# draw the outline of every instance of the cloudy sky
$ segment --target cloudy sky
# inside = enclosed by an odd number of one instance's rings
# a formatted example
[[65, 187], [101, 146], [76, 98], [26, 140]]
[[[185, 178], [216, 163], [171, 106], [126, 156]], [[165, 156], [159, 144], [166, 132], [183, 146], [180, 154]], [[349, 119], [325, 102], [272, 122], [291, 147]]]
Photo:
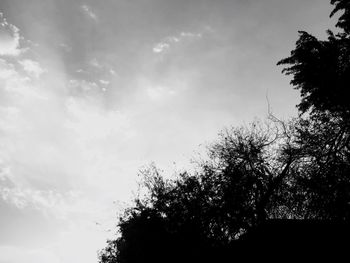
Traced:
[[289, 55], [297, 38], [297, 30], [304, 29], [320, 37], [325, 37], [324, 30], [333, 26], [328, 17], [331, 7], [328, 0], [107, 0], [100, 1], [60, 0], [0, 0], [0, 263], [96, 263], [96, 251], [104, 247], [106, 239], [113, 236], [118, 212], [132, 196], [132, 191], [136, 189], [137, 172], [143, 166], [153, 161], [165, 170], [181, 169], [201, 149], [200, 145], [214, 140], [219, 130], [226, 126], [248, 123], [255, 118], [264, 118], [267, 113], [267, 95], [275, 115], [285, 119], [296, 114], [294, 106], [298, 101], [298, 93], [289, 86], [289, 79], [281, 74], [275, 62]]

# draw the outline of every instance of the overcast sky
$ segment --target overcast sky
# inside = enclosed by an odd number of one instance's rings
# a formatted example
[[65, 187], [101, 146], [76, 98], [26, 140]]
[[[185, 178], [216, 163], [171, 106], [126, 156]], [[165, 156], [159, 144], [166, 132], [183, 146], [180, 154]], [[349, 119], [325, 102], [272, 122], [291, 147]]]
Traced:
[[296, 115], [295, 106], [299, 99], [298, 94], [289, 84], [289, 79], [281, 74], [281, 69], [275, 65], [281, 59], [288, 56], [297, 38], [297, 30], [306, 30], [321, 38], [325, 36], [324, 31], [334, 23], [328, 18], [331, 8], [328, 0], [107, 0], [100, 1], [59, 0], [0, 0], [0, 263], [96, 263], [96, 251], [104, 247], [107, 237], [113, 237], [118, 210], [128, 201], [136, 185], [137, 173], [142, 166], [154, 161], [159, 167], [170, 170], [183, 168], [201, 147], [216, 138], [218, 132], [226, 126], [244, 124], [267, 115], [267, 95], [275, 115], [284, 118]]

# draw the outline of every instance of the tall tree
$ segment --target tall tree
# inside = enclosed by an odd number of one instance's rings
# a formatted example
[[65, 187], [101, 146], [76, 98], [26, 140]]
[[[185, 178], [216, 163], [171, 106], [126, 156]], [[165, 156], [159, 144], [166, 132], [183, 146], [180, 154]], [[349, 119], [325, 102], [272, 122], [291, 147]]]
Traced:
[[247, 128], [234, 128], [221, 133], [218, 141], [208, 148], [208, 160], [200, 162], [194, 173], [182, 172], [175, 179], [167, 180], [162, 176], [160, 171], [153, 166], [143, 171], [145, 190], [119, 220], [119, 237], [108, 242], [107, 246], [100, 254], [100, 263], [163, 262], [209, 262], [213, 255], [224, 255], [237, 238], [264, 223], [268, 219], [329, 219], [350, 222], [350, 108], [346, 91], [350, 88], [350, 0], [331, 0], [335, 7], [331, 15], [342, 11], [337, 24], [341, 32], [335, 34], [329, 30], [327, 40], [320, 40], [306, 32], [302, 31], [294, 49], [289, 57], [280, 61], [278, 65], [288, 65], [283, 71], [288, 75], [292, 75], [292, 83], [301, 93], [301, 102], [298, 106], [301, 117], [289, 123], [282, 122], [270, 115], [272, 122], [265, 126], [255, 122]]
[[297, 184], [299, 191], [305, 194], [305, 206], [309, 217], [328, 219], [335, 219], [350, 220], [350, 119], [349, 89], [350, 85], [350, 0], [331, 0], [335, 7], [331, 14], [341, 13], [336, 25], [341, 31], [336, 34], [328, 30], [328, 38], [324, 40], [319, 40], [307, 32], [301, 31], [295, 49], [291, 52], [291, 56], [280, 61], [278, 65], [287, 65], [283, 72], [292, 76], [291, 84], [300, 90], [302, 99], [298, 107], [302, 116], [296, 130], [296, 144], [302, 157], [300, 161], [300, 174], [297, 179]]
[[333, 0], [330, 2], [336, 6], [331, 15], [332, 16], [338, 12], [343, 12], [340, 17], [336, 25], [340, 28], [340, 32], [336, 34], [329, 30], [327, 31], [328, 35], [327, 40], [320, 40], [305, 31], [300, 31], [300, 36], [296, 44], [296, 48], [292, 51], [290, 57], [281, 60], [278, 65], [287, 65], [283, 72], [293, 77], [291, 83], [295, 88], [300, 90], [302, 99], [298, 107], [301, 113], [309, 111], [313, 114], [322, 113], [327, 113], [337, 114], [349, 122], [350, 110], [350, 105], [348, 101], [348, 91], [350, 84], [350, 4], [349, 0]]

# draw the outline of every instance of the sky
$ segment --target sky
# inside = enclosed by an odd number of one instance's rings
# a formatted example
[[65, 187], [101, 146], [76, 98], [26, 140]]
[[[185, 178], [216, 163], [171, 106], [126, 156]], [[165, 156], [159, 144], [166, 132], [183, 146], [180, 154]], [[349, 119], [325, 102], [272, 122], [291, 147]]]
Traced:
[[275, 63], [289, 55], [295, 44], [299, 30], [305, 30], [321, 38], [325, 38], [325, 30], [333, 27], [334, 21], [329, 19], [331, 8], [328, 0], [106, 0], [101, 1], [59, 0], [0, 0], [0, 263], [97, 263], [97, 250], [104, 248], [107, 238], [114, 238], [118, 215], [130, 202], [137, 189], [138, 171], [152, 162], [165, 171], [171, 172], [188, 167], [191, 159], [209, 143], [213, 141], [224, 127], [244, 125], [258, 118], [266, 119], [268, 100], [274, 114], [283, 120], [297, 115], [295, 107], [299, 100], [299, 93], [289, 85], [290, 78], [282, 75]]

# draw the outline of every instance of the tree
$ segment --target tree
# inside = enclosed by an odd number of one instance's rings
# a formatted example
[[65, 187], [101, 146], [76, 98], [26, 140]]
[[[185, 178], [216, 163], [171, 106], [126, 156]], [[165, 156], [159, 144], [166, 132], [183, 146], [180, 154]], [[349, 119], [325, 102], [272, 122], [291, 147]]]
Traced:
[[299, 151], [300, 156], [299, 165], [300, 171], [295, 186], [302, 192], [305, 197], [304, 209], [307, 209], [307, 218], [313, 218], [335, 220], [345, 220], [350, 221], [350, 146], [349, 142], [350, 138], [349, 128], [345, 126], [344, 121], [340, 118], [326, 114], [321, 117], [319, 113], [318, 118], [301, 119], [296, 127], [295, 144]]
[[[282, 60], [277, 64], [289, 66], [282, 72], [292, 76], [292, 83], [301, 93], [301, 102], [298, 106], [300, 117], [289, 122], [283, 122], [271, 115], [269, 123], [263, 124], [256, 122], [247, 127], [227, 129], [220, 134], [218, 140], [208, 147], [208, 158], [204, 161], [200, 161], [194, 172], [182, 172], [173, 179], [166, 180], [154, 165], [141, 172], [144, 178], [142, 194], [136, 198], [134, 203], [119, 220], [119, 237], [108, 242], [107, 246], [100, 254], [100, 263], [163, 262], [210, 262], [213, 258], [218, 262], [218, 255], [230, 255], [234, 257], [247, 251], [236, 241], [251, 236], [258, 242], [256, 246], [249, 248], [266, 248], [266, 237], [256, 236], [259, 231], [259, 226], [266, 225], [277, 236], [283, 228], [274, 223], [271, 227], [267, 221], [271, 219], [312, 219], [350, 222], [350, 110], [347, 93], [350, 83], [350, 0], [331, 0], [335, 7], [331, 15], [341, 11], [337, 25], [342, 32], [335, 34], [329, 30], [327, 40], [319, 40], [307, 32], [301, 31], [296, 47], [288, 58]], [[301, 235], [315, 221], [302, 221], [303, 229], [294, 225]], [[274, 245], [285, 248], [292, 242], [280, 244], [274, 240]], [[294, 241], [298, 242], [299, 234], [294, 233]], [[330, 227], [328, 237], [335, 238]], [[313, 234], [306, 241], [315, 242]], [[320, 229], [316, 227], [311, 233], [318, 233]], [[316, 244], [322, 244], [324, 240], [319, 240]]]
[[331, 4], [335, 5], [335, 7], [331, 15], [332, 16], [339, 11], [343, 11], [343, 13], [339, 18], [337, 25], [335, 25], [342, 29], [343, 29], [345, 34], [349, 35], [350, 33], [350, 4], [348, 0], [331, 0]]
[[[180, 173], [175, 179], [166, 180], [154, 166], [142, 171], [144, 180], [145, 194], [136, 198], [134, 206], [127, 210], [119, 222], [120, 237], [114, 241], [110, 241], [107, 247], [100, 255], [100, 263], [125, 262], [137, 262], [148, 259], [156, 262], [164, 258], [167, 253], [177, 255], [168, 260], [191, 262], [200, 258], [203, 262], [214, 255], [222, 254], [243, 234], [270, 218], [294, 218], [299, 216], [293, 204], [286, 206], [283, 200], [287, 199], [285, 188], [290, 182], [296, 170], [297, 155], [294, 151], [291, 138], [293, 126], [275, 120], [264, 125], [256, 122], [247, 128], [234, 128], [221, 132], [218, 141], [208, 147], [208, 160], [199, 162], [195, 172], [191, 174], [187, 172]], [[179, 258], [175, 251], [180, 251], [186, 258]]]
[[327, 30], [328, 36], [328, 40], [320, 40], [305, 31], [300, 31], [300, 36], [296, 44], [296, 48], [291, 52], [291, 56], [280, 61], [277, 65], [289, 65], [282, 72], [293, 76], [291, 83], [295, 88], [300, 90], [302, 99], [298, 107], [302, 114], [310, 110], [312, 114], [325, 113], [337, 114], [349, 123], [350, 107], [348, 101], [348, 90], [350, 83], [350, 16], [350, 5], [348, 0], [332, 0], [331, 4], [335, 4], [335, 8], [331, 14], [331, 16], [340, 11], [344, 11], [340, 17], [337, 26], [343, 31], [335, 35], [331, 30]]
[[300, 120], [296, 129], [295, 142], [300, 153], [300, 172], [295, 186], [300, 194], [306, 195], [304, 206], [307, 211], [308, 217], [328, 219], [350, 220], [350, 123], [350, 105], [348, 101], [348, 90], [350, 86], [350, 0], [331, 0], [335, 7], [331, 15], [332, 16], [338, 12], [342, 12], [336, 25], [341, 31], [336, 34], [328, 30], [328, 39], [321, 41], [307, 32], [301, 31], [299, 39], [296, 44], [296, 48], [291, 52], [291, 56], [280, 61], [278, 65], [289, 65], [282, 72], [292, 76], [291, 84], [300, 90], [302, 99], [298, 107], [301, 115]]

